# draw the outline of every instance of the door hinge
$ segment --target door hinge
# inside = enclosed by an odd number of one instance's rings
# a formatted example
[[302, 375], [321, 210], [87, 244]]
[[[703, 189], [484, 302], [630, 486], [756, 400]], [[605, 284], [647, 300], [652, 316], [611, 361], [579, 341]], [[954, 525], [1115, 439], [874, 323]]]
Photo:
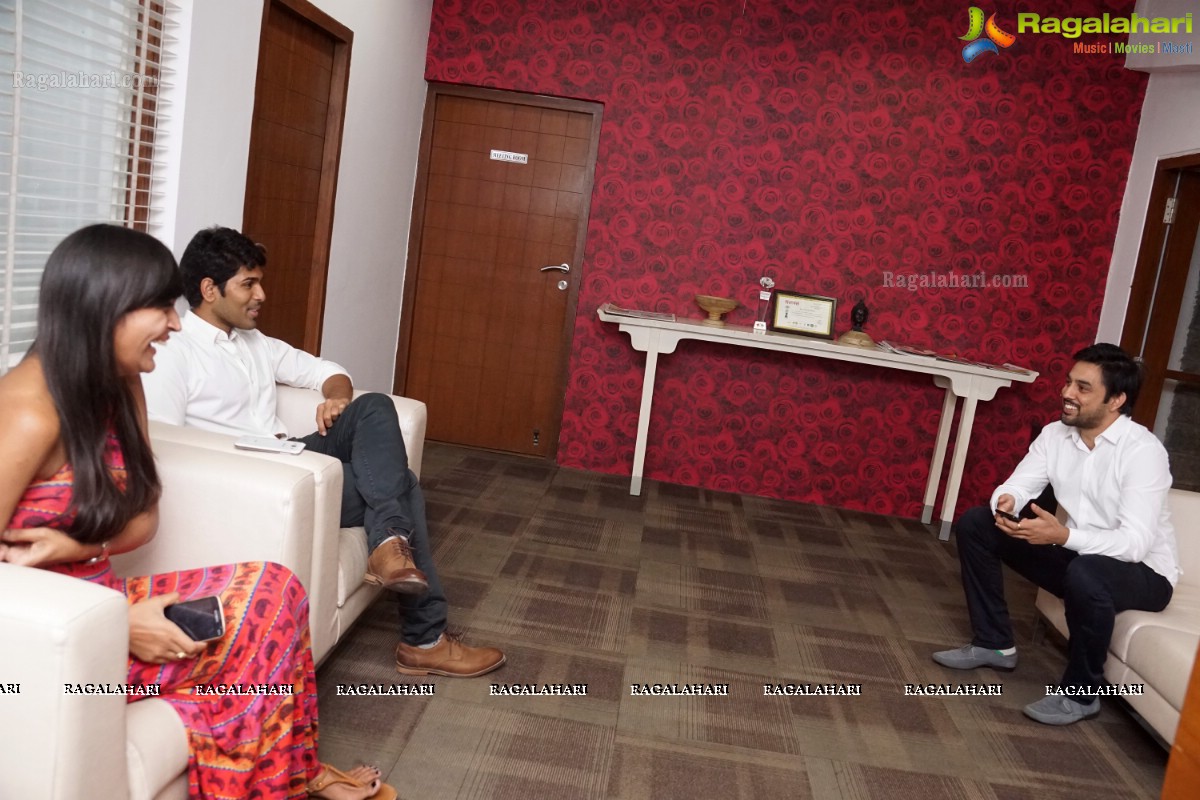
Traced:
[[1165, 224], [1173, 224], [1175, 220], [1176, 208], [1176, 198], [1172, 197], [1166, 200], [1163, 222]]

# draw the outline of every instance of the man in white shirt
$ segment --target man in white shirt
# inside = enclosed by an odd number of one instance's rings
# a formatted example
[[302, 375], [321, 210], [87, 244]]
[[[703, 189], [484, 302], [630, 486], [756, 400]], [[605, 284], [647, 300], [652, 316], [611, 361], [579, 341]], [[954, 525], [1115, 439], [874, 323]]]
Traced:
[[399, 593], [402, 607], [401, 639], [396, 648], [397, 669], [405, 674], [476, 677], [502, 666], [506, 657], [496, 648], [468, 646], [445, 634], [447, 603], [432, 560], [421, 488], [408, 460], [394, 404], [386, 394], [365, 394], [354, 400], [351, 379], [342, 366], [318, 358], [255, 330], [265, 295], [262, 284], [265, 250], [237, 231], [216, 227], [198, 232], [179, 261], [190, 311], [181, 320], [181, 330], [157, 349], [156, 369], [143, 380], [150, 419], [177, 425], [188, 425], [229, 434], [286, 437], [290, 434], [276, 414], [276, 383], [321, 390], [325, 400], [316, 408], [316, 432], [297, 438], [311, 450], [340, 459], [344, 472], [341, 526], [366, 526], [369, 555], [366, 580]]
[[[1079, 350], [1062, 392], [1061, 421], [1045, 426], [1009, 479], [994, 491], [989, 506], [969, 510], [957, 524], [957, 545], [974, 639], [962, 648], [933, 653], [934, 661], [949, 668], [968, 669], [984, 666], [1011, 671], [1018, 660], [1003, 588], [1002, 563], [1064, 600], [1069, 633], [1068, 662], [1056, 691], [1024, 708], [1025, 715], [1045, 724], [1066, 725], [1099, 714], [1099, 691], [1105, 684], [1103, 670], [1117, 612], [1131, 609], [1159, 611], [1167, 606], [1180, 573], [1175, 537], [1165, 500], [1172, 483], [1166, 450], [1150, 431], [1129, 419], [1141, 385], [1141, 366], [1117, 346], [1101, 343]], [[1066, 525], [1034, 503], [1024, 516], [1016, 513], [1043, 492], [1051, 484], [1060, 507], [1067, 512]]]

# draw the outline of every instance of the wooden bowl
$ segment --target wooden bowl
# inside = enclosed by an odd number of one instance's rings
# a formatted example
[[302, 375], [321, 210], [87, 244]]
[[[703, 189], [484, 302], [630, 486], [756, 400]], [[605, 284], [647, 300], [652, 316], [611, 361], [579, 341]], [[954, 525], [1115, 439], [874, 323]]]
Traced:
[[738, 301], [726, 298], [704, 295], [697, 295], [694, 299], [698, 306], [709, 315], [703, 324], [716, 326], [722, 326], [726, 323], [721, 317], [741, 305]]

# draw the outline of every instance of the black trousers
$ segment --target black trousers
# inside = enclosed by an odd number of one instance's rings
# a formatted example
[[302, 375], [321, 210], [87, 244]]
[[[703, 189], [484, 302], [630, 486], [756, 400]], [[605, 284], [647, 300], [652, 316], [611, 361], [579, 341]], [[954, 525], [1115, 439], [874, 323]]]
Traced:
[[1105, 685], [1103, 670], [1117, 613], [1126, 610], [1161, 611], [1168, 603], [1174, 590], [1169, 581], [1145, 565], [1097, 555], [1082, 555], [1063, 547], [1032, 544], [1009, 536], [997, 527], [989, 507], [979, 507], [968, 510], [957, 523], [957, 543], [963, 584], [973, 633], [972, 645], [992, 649], [1004, 649], [1014, 646], [1012, 626], [1004, 596], [1002, 564], [1006, 564], [1016, 572], [1064, 601], [1069, 632], [1068, 661], [1059, 686], [1098, 688]]
[[317, 431], [299, 439], [310, 450], [337, 458], [343, 463], [344, 476], [340, 524], [344, 527], [366, 526], [369, 551], [387, 538], [389, 528], [407, 533], [415, 564], [426, 576], [429, 588], [426, 594], [416, 597], [400, 596], [402, 640], [412, 645], [434, 642], [446, 628], [447, 602], [432, 557], [423, 493], [416, 476], [410, 469], [395, 407], [389, 396], [370, 392], [354, 399], [322, 437]]

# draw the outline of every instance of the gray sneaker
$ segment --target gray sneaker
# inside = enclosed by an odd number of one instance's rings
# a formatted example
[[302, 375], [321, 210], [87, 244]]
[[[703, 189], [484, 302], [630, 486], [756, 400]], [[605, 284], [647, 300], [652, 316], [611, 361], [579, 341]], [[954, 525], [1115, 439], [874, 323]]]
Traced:
[[983, 666], [987, 666], [999, 670], [1010, 671], [1016, 668], [1017, 662], [1017, 654], [1005, 655], [995, 650], [983, 648], [968, 644], [960, 648], [935, 652], [932, 656], [933, 660], [943, 666], [954, 669], [972, 669]]
[[1023, 707], [1024, 714], [1038, 722], [1050, 725], [1068, 725], [1079, 721], [1097, 716], [1100, 710], [1100, 701], [1098, 697], [1094, 698], [1087, 704], [1081, 704], [1064, 695], [1048, 695], [1042, 699]]

